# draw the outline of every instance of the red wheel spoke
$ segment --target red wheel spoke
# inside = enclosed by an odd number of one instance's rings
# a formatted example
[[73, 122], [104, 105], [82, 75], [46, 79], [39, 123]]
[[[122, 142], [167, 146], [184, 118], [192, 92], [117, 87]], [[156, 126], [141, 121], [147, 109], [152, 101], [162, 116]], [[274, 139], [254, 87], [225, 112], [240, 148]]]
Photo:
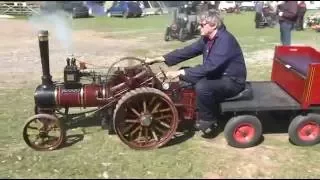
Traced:
[[169, 108], [164, 108], [166, 109], [161, 109], [152, 113], [153, 114], [166, 112], [170, 112], [172, 110]]
[[151, 130], [152, 134], [154, 139], [157, 141], [159, 141], [159, 140], [154, 130], [152, 128]]
[[142, 137], [142, 133], [143, 129], [142, 126], [139, 130], [138, 138], [136, 139], [140, 139]]
[[165, 123], [166, 122], [160, 121], [159, 123], [169, 129], [170, 127], [170, 125]]
[[123, 131], [123, 134], [127, 134], [127, 132], [136, 124], [130, 124], [130, 125], [126, 127]]
[[154, 128], [158, 131], [163, 134], [165, 133], [165, 130], [160, 129], [159, 127], [155, 126]]
[[126, 119], [125, 122], [128, 123], [139, 123], [141, 122], [137, 119]]
[[151, 112], [152, 115], [159, 107], [160, 107], [161, 103], [160, 101], [153, 109]]
[[157, 98], [158, 97], [153, 96], [155, 97], [152, 97], [151, 101], [149, 102], [149, 106], [153, 106], [152, 105]]
[[144, 100], [143, 103], [143, 112], [146, 113], [147, 113], [147, 109], [146, 100]]
[[142, 127], [141, 126], [137, 126], [130, 134], [130, 136], [133, 136], [137, 131], [142, 129]]
[[158, 121], [165, 119], [172, 118], [172, 115], [164, 115], [166, 116], [157, 117], [159, 118], [153, 118]]
[[139, 112], [135, 109], [133, 108], [130, 108], [133, 113], [134, 111], [134, 115], [135, 113], [139, 118], [140, 114], [141, 113], [137, 113]]
[[145, 128], [145, 135], [143, 135], [147, 138], [145, 139], [148, 140], [149, 134], [148, 133], [149, 129], [147, 128]]

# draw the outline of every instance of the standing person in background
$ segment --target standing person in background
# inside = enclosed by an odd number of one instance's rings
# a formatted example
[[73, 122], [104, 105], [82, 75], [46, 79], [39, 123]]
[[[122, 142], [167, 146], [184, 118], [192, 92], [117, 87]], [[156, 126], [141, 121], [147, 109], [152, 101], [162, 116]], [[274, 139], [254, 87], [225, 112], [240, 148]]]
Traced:
[[301, 31], [304, 30], [303, 26], [304, 22], [304, 18], [306, 11], [307, 11], [305, 2], [303, 1], [298, 1], [297, 19], [296, 24], [296, 29], [297, 31]]
[[255, 5], [255, 12], [256, 10], [255, 19], [255, 28], [260, 28], [260, 24], [263, 20], [263, 15], [262, 11], [263, 11], [264, 2], [262, 1], [258, 1]]
[[297, 18], [297, 14], [298, 6], [297, 1], [286, 1], [282, 4], [279, 4], [278, 7], [278, 12], [280, 28], [280, 37], [282, 45], [286, 45], [290, 46], [291, 44], [291, 32], [293, 29]]
[[271, 9], [272, 7], [272, 13], [271, 11], [272, 15], [272, 20], [274, 23], [275, 25], [277, 22], [277, 8], [278, 6], [277, 1], [272, 1], [270, 4]]

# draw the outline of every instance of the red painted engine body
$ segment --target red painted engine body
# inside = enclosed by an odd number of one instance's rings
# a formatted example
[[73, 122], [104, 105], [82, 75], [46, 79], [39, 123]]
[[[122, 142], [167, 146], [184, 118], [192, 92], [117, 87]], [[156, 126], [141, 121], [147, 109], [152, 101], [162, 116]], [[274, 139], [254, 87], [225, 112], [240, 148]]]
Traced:
[[62, 107], [97, 107], [105, 105], [105, 101], [99, 99], [103, 98], [104, 100], [107, 96], [106, 95], [106, 87], [102, 86], [103, 85], [89, 84], [85, 84], [79, 89], [66, 89], [62, 86], [60, 86], [56, 87], [55, 93], [55, 97], [56, 105]]

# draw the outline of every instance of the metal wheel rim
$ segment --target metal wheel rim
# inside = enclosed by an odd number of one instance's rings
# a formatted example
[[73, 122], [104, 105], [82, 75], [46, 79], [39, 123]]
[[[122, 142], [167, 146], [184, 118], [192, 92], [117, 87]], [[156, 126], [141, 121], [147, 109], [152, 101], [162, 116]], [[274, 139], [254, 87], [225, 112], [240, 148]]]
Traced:
[[[174, 134], [177, 127], [178, 115], [177, 111], [174, 106], [169, 100], [164, 97], [156, 94], [157, 98], [147, 99], [155, 94], [149, 93], [144, 95], [140, 94], [135, 97], [130, 101], [122, 105], [127, 107], [122, 107], [120, 113], [126, 114], [125, 109], [128, 107], [132, 107], [136, 110], [128, 110], [127, 115], [123, 115], [126, 122], [117, 122], [115, 130], [118, 135], [122, 141], [130, 147], [134, 149], [150, 149], [157, 148], [161, 146], [170, 140]], [[151, 111], [153, 119], [152, 123], [148, 126], [143, 125], [141, 118], [140, 118], [144, 112], [143, 107], [146, 107], [149, 112]], [[143, 101], [136, 106], [131, 103], [140, 98], [141, 96], [145, 97], [146, 101]], [[157, 108], [156, 107], [159, 102], [159, 98], [161, 100], [162, 104], [165, 103], [165, 107], [161, 105]], [[168, 108], [171, 109], [166, 112], [160, 112], [162, 111], [166, 111]], [[131, 136], [126, 137], [130, 131]], [[122, 127], [126, 124], [126, 127]], [[153, 109], [158, 109], [157, 111]]]
[[252, 124], [246, 123], [241, 123], [235, 128], [233, 134], [233, 138], [238, 142], [244, 144], [244, 143], [248, 143], [253, 140], [254, 136], [256, 132], [254, 131], [256, 131]]
[[297, 130], [299, 138], [304, 141], [312, 141], [318, 138], [320, 133], [320, 128], [318, 124], [314, 121], [308, 121], [300, 126]]
[[[45, 117], [46, 116], [36, 115], [29, 119], [27, 123], [25, 125], [23, 131], [23, 137], [27, 145], [36, 150], [41, 150], [39, 151], [47, 150], [51, 150], [55, 149], [60, 146], [64, 139], [64, 131], [61, 126], [57, 118], [53, 119]], [[34, 140], [40, 140], [40, 142], [31, 140], [30, 137], [29, 139], [30, 135], [28, 132], [29, 129], [33, 129], [35, 133], [31, 134], [34, 135], [36, 139]], [[56, 130], [59, 132], [57, 133], [58, 137], [50, 136], [50, 131], [52, 130]], [[41, 125], [35, 126], [37, 127], [31, 126], [29, 125], [34, 123], [32, 122], [37, 122]]]

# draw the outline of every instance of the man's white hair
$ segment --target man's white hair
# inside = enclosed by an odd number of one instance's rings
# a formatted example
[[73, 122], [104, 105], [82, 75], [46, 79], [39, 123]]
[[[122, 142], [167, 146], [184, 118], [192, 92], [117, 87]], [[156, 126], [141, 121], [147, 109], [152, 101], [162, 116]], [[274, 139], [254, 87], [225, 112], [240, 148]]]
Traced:
[[223, 18], [220, 14], [219, 11], [213, 10], [207, 10], [209, 11], [205, 11], [200, 14], [200, 21], [205, 21], [212, 26], [216, 25], [218, 29], [223, 25]]

